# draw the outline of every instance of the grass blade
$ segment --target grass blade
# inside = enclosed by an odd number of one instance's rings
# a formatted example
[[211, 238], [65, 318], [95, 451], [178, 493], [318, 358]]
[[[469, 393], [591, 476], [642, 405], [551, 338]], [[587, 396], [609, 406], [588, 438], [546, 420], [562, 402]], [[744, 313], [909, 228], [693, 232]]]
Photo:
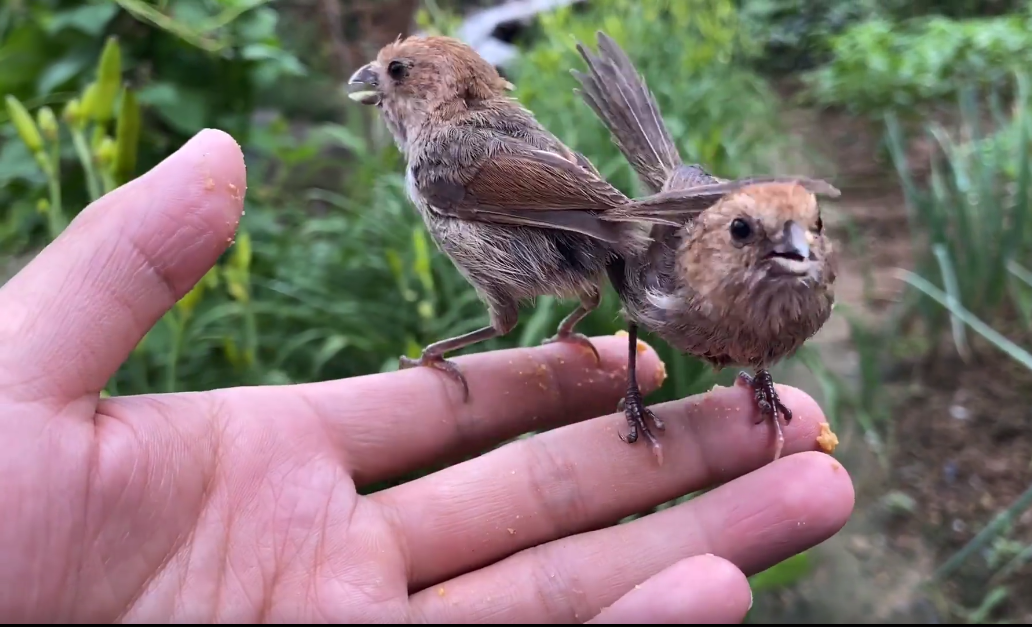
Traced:
[[[938, 261], [949, 301], [955, 306], [961, 304], [960, 292], [955, 273], [946, 248], [944, 244], [934, 244], [933, 253]], [[958, 352], [965, 363], [969, 362], [971, 355], [963, 323], [950, 308], [950, 320], [953, 339]]]
[[953, 303], [947, 295], [925, 279], [909, 271], [902, 271], [901, 278], [946, 308], [980, 335], [1027, 368], [1032, 369], [1032, 354], [1022, 348], [1002, 335], [980, 320], [959, 304]]

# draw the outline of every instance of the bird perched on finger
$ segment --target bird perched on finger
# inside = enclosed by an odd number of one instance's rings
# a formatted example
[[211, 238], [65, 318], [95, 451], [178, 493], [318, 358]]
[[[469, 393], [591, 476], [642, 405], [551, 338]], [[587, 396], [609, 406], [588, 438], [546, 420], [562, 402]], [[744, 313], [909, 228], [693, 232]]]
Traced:
[[469, 392], [465, 376], [443, 355], [510, 332], [517, 323], [519, 303], [543, 295], [579, 299], [579, 306], [562, 320], [552, 341], [580, 343], [599, 355], [588, 339], [575, 331], [576, 324], [598, 306], [608, 263], [616, 257], [642, 255], [648, 244], [648, 226], [634, 221], [606, 221], [601, 215], [631, 200], [605, 181], [586, 157], [569, 149], [538, 122], [531, 112], [507, 94], [513, 86], [469, 46], [449, 37], [410, 36], [383, 47], [374, 60], [356, 71], [349, 81], [349, 97], [362, 104], [377, 107], [406, 160], [407, 191], [437, 245], [473, 285], [490, 312], [489, 326], [428, 345], [417, 360], [402, 356], [399, 367], [425, 366], [437, 368], [460, 381], [467, 399]]
[[796, 352], [829, 319], [833, 304], [837, 262], [833, 243], [825, 231], [817, 195], [839, 196], [839, 191], [825, 182], [801, 177], [763, 177], [727, 181], [711, 176], [699, 165], [684, 163], [665, 125], [656, 101], [624, 51], [608, 36], [599, 31], [597, 55], [577, 44], [589, 72], [572, 71], [581, 85], [580, 95], [598, 116], [652, 198], [613, 212], [609, 219], [633, 219], [651, 223], [651, 243], [644, 254], [623, 256], [609, 264], [609, 277], [621, 299], [628, 322], [629, 348], [628, 389], [622, 404], [630, 427], [626, 440], [633, 443], [642, 432], [662, 461], [661, 448], [648, 423], [663, 431], [664, 425], [643, 403], [634, 368], [638, 326], [646, 327], [677, 349], [705, 360], [718, 370], [733, 364], [752, 367], [755, 373], [740, 372], [736, 381], [752, 388], [762, 421], [771, 418], [775, 431], [774, 459], [779, 459], [785, 441], [777, 413], [789, 423], [793, 414], [778, 396], [768, 367]]

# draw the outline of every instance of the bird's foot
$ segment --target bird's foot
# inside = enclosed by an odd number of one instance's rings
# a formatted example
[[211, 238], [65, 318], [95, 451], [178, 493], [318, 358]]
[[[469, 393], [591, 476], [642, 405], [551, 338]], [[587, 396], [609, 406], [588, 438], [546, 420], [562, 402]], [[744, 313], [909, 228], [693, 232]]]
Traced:
[[405, 356], [399, 357], [399, 369], [406, 369], [419, 366], [434, 368], [444, 373], [459, 383], [463, 389], [463, 403], [469, 400], [469, 389], [468, 384], [464, 376], [457, 366], [452, 362], [445, 359], [440, 355], [427, 355], [425, 352], [420, 358], [416, 359]]
[[648, 427], [647, 421], [651, 420], [657, 431], [665, 431], [665, 425], [661, 419], [645, 406], [639, 389], [635, 386], [628, 389], [626, 396], [619, 402], [618, 411], [624, 411], [629, 427], [629, 432], [626, 438], [619, 434], [620, 439], [632, 445], [637, 440], [640, 432], [649, 441], [653, 453], [656, 457], [660, 466], [663, 462], [663, 453], [661, 445]]
[[773, 378], [767, 370], [761, 368], [754, 377], [743, 371], [739, 373], [738, 380], [751, 388], [754, 392], [755, 400], [760, 413], [760, 418], [756, 424], [760, 423], [767, 419], [771, 419], [775, 429], [776, 439], [774, 461], [780, 458], [784, 444], [784, 434], [778, 418], [779, 410], [784, 417], [786, 425], [792, 420], [792, 412], [782, 402], [775, 388]]
[[564, 332], [561, 330], [554, 336], [541, 341], [542, 345], [558, 342], [566, 342], [582, 346], [588, 349], [594, 355], [597, 365], [601, 365], [601, 359], [596, 347], [593, 344], [588, 337], [582, 334], [574, 332]]

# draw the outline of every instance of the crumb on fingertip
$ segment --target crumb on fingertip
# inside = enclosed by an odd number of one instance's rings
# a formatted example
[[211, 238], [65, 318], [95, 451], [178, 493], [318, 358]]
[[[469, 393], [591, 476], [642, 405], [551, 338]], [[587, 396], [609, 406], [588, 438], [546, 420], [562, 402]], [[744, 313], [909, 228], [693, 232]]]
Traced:
[[833, 453], [839, 443], [838, 437], [831, 429], [829, 423], [823, 421], [820, 425], [820, 432], [816, 439], [816, 440], [822, 451], [828, 454]]
[[665, 363], [662, 359], [659, 359], [657, 369], [657, 387], [661, 387], [665, 381], [668, 375], [667, 374]]
[[618, 329], [614, 334], [614, 336], [619, 337], [626, 337], [629, 335], [627, 331], [622, 329]]

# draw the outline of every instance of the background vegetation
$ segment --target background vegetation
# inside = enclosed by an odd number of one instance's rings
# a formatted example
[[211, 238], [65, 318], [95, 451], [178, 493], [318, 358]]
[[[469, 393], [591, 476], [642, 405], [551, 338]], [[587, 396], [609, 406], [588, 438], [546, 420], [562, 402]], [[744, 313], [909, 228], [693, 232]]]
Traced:
[[[1032, 380], [1032, 226], [1029, 213], [1029, 83], [1022, 73], [1032, 59], [1032, 6], [1028, 1], [780, 0], [591, 0], [541, 15], [531, 24], [511, 29], [521, 53], [504, 71], [517, 86], [516, 96], [567, 143], [586, 154], [616, 186], [635, 193], [635, 177], [598, 122], [574, 94], [575, 41], [593, 42], [597, 28], [618, 39], [647, 78], [684, 157], [703, 163], [718, 176], [813, 170], [844, 188], [834, 227], [864, 291], [843, 296], [836, 317], [845, 320], [847, 347], [813, 344], [798, 356], [844, 443], [840, 455], [865, 487], [846, 538], [869, 549], [814, 551], [753, 577], [759, 595], [751, 621], [882, 622], [931, 615], [950, 622], [1030, 622], [1032, 601], [1010, 592], [1030, 588], [1032, 549], [1032, 437], [1026, 381]], [[486, 312], [469, 286], [437, 251], [403, 193], [402, 160], [377, 119], [344, 99], [339, 85], [353, 68], [404, 29], [454, 33], [465, 11], [496, 2], [388, 0], [8, 0], [0, 10], [0, 261], [7, 277], [50, 240], [91, 200], [149, 169], [204, 126], [225, 129], [242, 144], [248, 163], [248, 203], [237, 240], [207, 277], [146, 337], [106, 389], [112, 395], [332, 379], [394, 369], [399, 355], [416, 356], [426, 343], [485, 325]], [[524, 311], [516, 331], [472, 350], [538, 344], [573, 305], [544, 298]], [[655, 400], [680, 397], [712, 387], [715, 379], [706, 367], [646, 336], [664, 357], [670, 377]], [[878, 255], [895, 241], [906, 245], [908, 271], [894, 277], [889, 296], [871, 297]], [[865, 587], [883, 615], [830, 598], [826, 578], [846, 559], [858, 564], [844, 596], [862, 598]], [[612, 291], [583, 327], [588, 334], [611, 334], [623, 326]], [[906, 599], [889, 607], [883, 596], [907, 583]], [[845, 138], [829, 148], [813, 135]]]

